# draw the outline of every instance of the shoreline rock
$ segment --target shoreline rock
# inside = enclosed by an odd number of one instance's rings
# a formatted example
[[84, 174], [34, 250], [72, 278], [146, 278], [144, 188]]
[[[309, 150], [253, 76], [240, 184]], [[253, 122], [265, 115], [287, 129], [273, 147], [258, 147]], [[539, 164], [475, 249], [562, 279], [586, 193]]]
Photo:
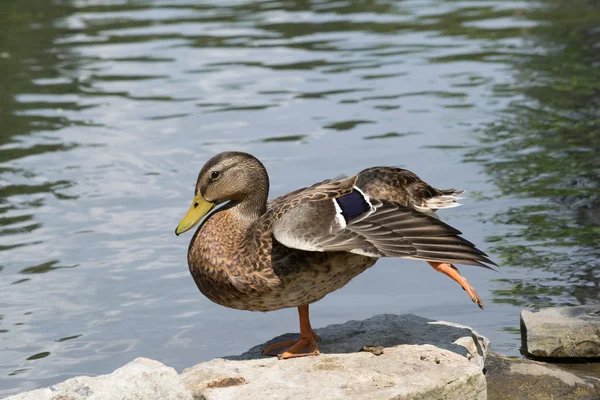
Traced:
[[[382, 314], [363, 320], [353, 320], [340, 324], [335, 324], [314, 330], [322, 339], [319, 343], [322, 353], [329, 354], [336, 354], [357, 353], [363, 346], [388, 348], [400, 345], [431, 345], [454, 352], [483, 368], [485, 358], [490, 351], [490, 341], [469, 327], [449, 322], [432, 320], [411, 314], [400, 315], [388, 314]], [[297, 333], [288, 333], [274, 338], [266, 342], [253, 347], [241, 355], [223, 357], [229, 360], [271, 359], [261, 355], [263, 347], [271, 344], [299, 338]]]
[[[471, 329], [461, 325], [431, 320], [413, 315], [397, 315], [383, 314], [361, 321], [350, 321], [343, 324], [329, 326], [316, 330], [323, 340], [319, 343], [322, 354], [315, 358], [310, 357], [283, 361], [261, 355], [262, 349], [269, 344], [297, 338], [298, 334], [286, 334], [254, 347], [242, 355], [213, 360], [182, 371], [182, 379], [197, 398], [212, 400], [244, 398], [248, 400], [261, 399], [393, 399], [486, 399], [486, 383], [482, 370], [490, 345], [489, 340]], [[365, 347], [376, 349], [372, 351], [360, 351]]]
[[579, 306], [543, 308], [538, 310], [522, 310], [521, 315], [521, 324], [522, 346], [523, 351], [526, 355], [538, 358], [600, 358], [600, 304]]
[[[26, 392], [9, 397], [5, 400], [150, 400], [299, 399], [405, 399], [460, 400], [558, 398], [568, 400], [594, 398], [600, 393], [600, 364], [552, 364], [531, 360], [507, 357], [490, 352], [490, 341], [468, 327], [447, 322], [435, 321], [413, 315], [397, 315], [383, 314], [361, 321], [350, 321], [343, 324], [329, 326], [315, 330], [323, 339], [320, 344], [323, 355], [282, 361], [261, 355], [262, 348], [270, 343], [297, 338], [297, 334], [286, 334], [254, 347], [240, 355], [214, 359], [184, 370], [181, 374], [157, 361], [138, 358], [109, 374], [95, 377], [79, 376], [46, 388]], [[582, 313], [577, 309], [569, 315]]]
[[[297, 334], [287, 334], [255, 347], [241, 355], [215, 359], [187, 369], [180, 375], [157, 361], [139, 358], [110, 374], [96, 377], [76, 377], [48, 388], [22, 393], [6, 400], [80, 400], [165, 399], [169, 400], [272, 399], [412, 399], [483, 400], [487, 398], [483, 366], [489, 350], [489, 340], [466, 326], [445, 322], [431, 320], [413, 315], [395, 315], [385, 314], [361, 321], [352, 321], [315, 330], [322, 338], [320, 356], [279, 361], [275, 358], [262, 357], [260, 352], [265, 345], [272, 342], [297, 338]], [[359, 351], [366, 346], [375, 348], [371, 351]]]
[[566, 364], [552, 364], [531, 360], [507, 357], [496, 353], [490, 353], [486, 360], [486, 375], [488, 394], [488, 400], [555, 399], [567, 400], [586, 399], [597, 399], [600, 392], [600, 366], [592, 364], [584, 365], [580, 364], [573, 366]]
[[486, 382], [481, 367], [470, 363], [458, 354], [429, 345], [404, 345], [384, 349], [384, 354], [379, 356], [366, 352], [342, 354], [323, 354], [316, 358], [302, 358], [288, 362], [282, 362], [272, 358], [241, 361], [217, 359], [184, 370], [182, 378], [186, 386], [196, 398], [210, 400], [233, 399], [327, 399], [440, 399], [481, 400], [486, 399]]
[[195, 400], [185, 386], [174, 368], [168, 367], [157, 361], [140, 357], [119, 368], [110, 374], [95, 377], [79, 376], [49, 387], [21, 393], [7, 398], [6, 400], [108, 400], [117, 399], [121, 400], [132, 399]]

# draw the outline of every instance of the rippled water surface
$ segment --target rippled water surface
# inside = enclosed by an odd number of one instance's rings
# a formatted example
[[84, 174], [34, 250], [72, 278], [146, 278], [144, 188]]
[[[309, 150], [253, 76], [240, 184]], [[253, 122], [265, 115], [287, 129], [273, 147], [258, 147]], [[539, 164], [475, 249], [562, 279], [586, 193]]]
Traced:
[[524, 306], [591, 303], [599, 301], [600, 215], [600, 9], [596, 2], [578, 0], [522, 1], [195, 1], [5, 0], [0, 7], [0, 396], [51, 384], [79, 374], [104, 374], [141, 355], [181, 369], [216, 356], [239, 353], [276, 335], [299, 330], [294, 309], [264, 314], [229, 310], [211, 303], [198, 292], [185, 264], [189, 234], [176, 238], [172, 231], [189, 206], [197, 171], [210, 156], [227, 148], [249, 151], [264, 161], [271, 175], [272, 196], [342, 173], [350, 174], [371, 165], [395, 165], [411, 169], [435, 186], [468, 188], [465, 206], [440, 213], [501, 265], [499, 273], [466, 266], [460, 268], [486, 301], [486, 311], [479, 311], [457, 285], [420, 261], [387, 259], [311, 308], [314, 327], [386, 313], [410, 313], [468, 324], [490, 338], [496, 351], [518, 355], [518, 314]]

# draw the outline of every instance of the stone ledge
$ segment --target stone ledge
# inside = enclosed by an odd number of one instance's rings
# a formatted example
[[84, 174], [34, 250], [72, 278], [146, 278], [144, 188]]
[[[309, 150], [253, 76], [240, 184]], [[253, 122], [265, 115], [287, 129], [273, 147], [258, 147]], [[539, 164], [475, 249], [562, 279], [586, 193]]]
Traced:
[[[323, 354], [357, 353], [363, 346], [382, 346], [386, 348], [401, 345], [421, 345], [430, 344], [463, 356], [483, 369], [485, 358], [490, 350], [490, 341], [468, 327], [448, 322], [431, 320], [411, 314], [400, 315], [388, 314], [381, 314], [368, 319], [359, 321], [352, 320], [342, 324], [331, 325], [314, 331], [322, 337], [319, 345]], [[275, 343], [298, 338], [298, 333], [282, 335], [262, 344], [256, 346], [241, 355], [224, 357], [230, 360], [246, 360], [266, 358], [260, 354], [265, 346]]]
[[366, 352], [342, 354], [324, 354], [318, 357], [281, 361], [272, 359], [237, 361], [216, 359], [185, 370], [181, 376], [185, 384], [197, 398], [209, 400], [234, 399], [258, 400], [263, 399], [399, 399], [450, 399], [473, 400], [486, 399], [486, 382], [481, 368], [456, 353], [429, 345], [401, 345], [384, 349], [384, 353], [379, 356]]
[[600, 357], [600, 304], [580, 306], [544, 308], [535, 311], [525, 310], [521, 311], [521, 323], [522, 349], [527, 355], [538, 358], [593, 358]]
[[[96, 377], [76, 377], [48, 388], [24, 393], [8, 398], [12, 400], [116, 400], [135, 399], [154, 400], [287, 399], [411, 399], [486, 400], [486, 380], [482, 371], [484, 362], [489, 350], [489, 340], [467, 327], [455, 324], [430, 320], [413, 315], [393, 315], [385, 314], [361, 321], [352, 321], [315, 330], [322, 338], [322, 356], [285, 360], [261, 357], [260, 352], [265, 345], [272, 342], [296, 338], [298, 334], [287, 334], [255, 347], [240, 356], [232, 356], [199, 364], [178, 375], [175, 370], [153, 360], [139, 358], [110, 374]], [[370, 352], [360, 351], [366, 346], [371, 346], [377, 350]]]

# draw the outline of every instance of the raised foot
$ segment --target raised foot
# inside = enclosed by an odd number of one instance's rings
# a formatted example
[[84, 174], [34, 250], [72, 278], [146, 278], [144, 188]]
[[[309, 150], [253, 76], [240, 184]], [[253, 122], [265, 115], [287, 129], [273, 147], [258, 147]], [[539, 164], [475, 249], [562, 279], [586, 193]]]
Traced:
[[319, 347], [316, 342], [321, 338], [313, 332], [311, 337], [303, 337], [298, 340], [294, 340], [277, 343], [267, 346], [261, 354], [266, 355], [276, 356], [280, 359], [284, 359], [309, 356], [315, 356], [320, 354]]
[[460, 273], [457, 268], [453, 265], [448, 263], [432, 262], [428, 262], [434, 269], [448, 276], [455, 281], [461, 285], [461, 286], [467, 293], [473, 302], [479, 306], [482, 310], [484, 308], [484, 304], [480, 297], [476, 291]]
[[470, 297], [473, 302], [479, 306], [479, 308], [484, 309], [484, 304], [480, 297], [474, 288], [469, 284], [467, 280], [463, 277], [464, 282], [460, 284]]

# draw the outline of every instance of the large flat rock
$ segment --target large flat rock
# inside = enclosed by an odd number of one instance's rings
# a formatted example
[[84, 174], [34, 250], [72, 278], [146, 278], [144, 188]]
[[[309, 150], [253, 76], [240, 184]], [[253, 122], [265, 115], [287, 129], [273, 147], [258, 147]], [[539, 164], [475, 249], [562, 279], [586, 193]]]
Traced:
[[[422, 345], [429, 344], [461, 355], [471, 362], [483, 368], [485, 359], [490, 350], [490, 342], [488, 338], [480, 335], [469, 327], [449, 322], [437, 321], [410, 314], [401, 315], [387, 314], [381, 314], [368, 319], [359, 321], [353, 320], [340, 324], [331, 325], [314, 331], [322, 337], [319, 345], [322, 353], [326, 354], [339, 353], [356, 353], [364, 346], [373, 346], [392, 347], [400, 345]], [[230, 360], [248, 360], [260, 358], [266, 358], [260, 354], [265, 346], [275, 343], [299, 338], [299, 333], [289, 333], [274, 338], [249, 350], [241, 355], [224, 357]]]
[[485, 359], [489, 351], [489, 340], [467, 327], [450, 323], [430, 320], [413, 315], [379, 315], [363, 321], [352, 321], [315, 330], [322, 338], [320, 356], [286, 360], [262, 357], [261, 352], [264, 346], [273, 342], [298, 338], [298, 334], [286, 334], [251, 349], [242, 355], [216, 359], [189, 368], [179, 375], [172, 369], [156, 361], [139, 358], [110, 374], [96, 377], [77, 377], [50, 387], [12, 396], [10, 400], [142, 400], [289, 399], [299, 400], [310, 399], [373, 399], [486, 400], [486, 379], [482, 371]]
[[[322, 356], [285, 360], [262, 357], [260, 353], [265, 346], [272, 343], [297, 338], [298, 334], [287, 334], [255, 347], [244, 354], [215, 360], [197, 365], [184, 371], [182, 377], [186, 385], [197, 398], [209, 400], [234, 399], [358, 399], [439, 399], [456, 400], [486, 399], [486, 381], [482, 371], [484, 361], [489, 351], [489, 341], [469, 328], [460, 325], [430, 320], [413, 315], [380, 315], [363, 321], [353, 321], [316, 330], [322, 339], [320, 343]], [[383, 349], [383, 353], [358, 351], [365, 347]]]
[[270, 359], [239, 361], [217, 359], [185, 370], [182, 376], [186, 385], [197, 398], [209, 400], [242, 399], [248, 400], [279, 399], [413, 399], [481, 400], [486, 399], [486, 381], [481, 368], [461, 355], [429, 345], [402, 345], [384, 349], [384, 353], [378, 356], [368, 352], [341, 354], [325, 354], [315, 358], [304, 358], [281, 361]]
[[600, 357], [600, 304], [583, 306], [544, 308], [537, 311], [522, 310], [521, 315], [521, 324], [522, 346], [525, 353], [533, 357], [565, 358], [581, 358]]
[[144, 358], [138, 358], [109, 374], [95, 377], [83, 376], [72, 378], [51, 387], [22, 393], [5, 399], [7, 400], [119, 400], [195, 400], [186, 388], [175, 369], [166, 366], [160, 362]]

